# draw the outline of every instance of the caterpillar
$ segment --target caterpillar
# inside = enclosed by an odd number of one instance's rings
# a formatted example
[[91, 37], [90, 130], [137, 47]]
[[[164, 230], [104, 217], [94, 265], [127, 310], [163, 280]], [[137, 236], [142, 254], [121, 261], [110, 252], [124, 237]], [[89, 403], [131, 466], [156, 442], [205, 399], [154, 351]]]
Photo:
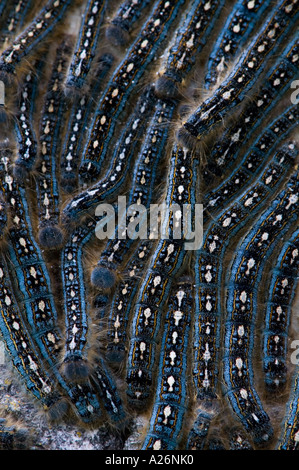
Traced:
[[82, 250], [87, 242], [94, 235], [95, 223], [89, 220], [84, 227], [79, 229], [72, 233], [62, 251], [61, 258], [61, 273], [63, 285], [63, 290], [65, 318], [65, 348], [63, 362], [63, 374], [70, 380], [79, 382], [87, 379], [91, 373], [85, 351], [87, 340], [88, 325], [87, 312], [87, 303], [85, 295], [84, 282], [84, 272], [82, 262]]
[[129, 429], [131, 424], [128, 412], [118, 391], [116, 386], [116, 382], [114, 377], [111, 371], [108, 367], [103, 359], [99, 356], [97, 365], [94, 372], [94, 379], [97, 383], [98, 387], [101, 391], [100, 395], [104, 403], [104, 406], [107, 413], [112, 424], [116, 425], [118, 430], [123, 431]]
[[182, 438], [189, 400], [187, 383], [189, 338], [191, 326], [194, 304], [192, 296], [193, 290], [193, 284], [192, 279], [180, 279], [172, 290], [167, 305], [167, 312], [164, 322], [163, 333], [161, 343], [161, 349], [162, 353], [159, 362], [157, 374], [157, 388], [154, 401], [153, 410], [146, 437], [143, 444], [142, 449], [163, 450], [170, 450], [175, 449]]
[[267, 302], [264, 326], [263, 349], [263, 368], [265, 376], [265, 381], [268, 389], [273, 391], [277, 389], [286, 382], [286, 359], [287, 345], [286, 341], [289, 324], [291, 305], [295, 294], [296, 282], [296, 274], [298, 270], [298, 231], [297, 229], [287, 242], [285, 242], [282, 250], [277, 260], [276, 265], [273, 271], [270, 283], [269, 296]]
[[40, 126], [40, 134], [39, 145], [40, 143], [39, 158], [36, 167], [37, 174], [36, 183], [38, 222], [38, 237], [40, 245], [47, 249], [53, 249], [62, 245], [64, 236], [63, 232], [59, 226], [59, 205], [60, 199], [59, 188], [57, 178], [57, 166], [56, 162], [57, 144], [58, 137], [61, 132], [62, 120], [65, 110], [65, 104], [63, 97], [61, 82], [63, 81], [68, 60], [68, 55], [70, 51], [70, 46], [67, 38], [57, 49], [56, 56], [48, 85], [43, 108]]
[[79, 32], [78, 39], [65, 83], [66, 89], [81, 88], [84, 86], [92, 64], [98, 45], [98, 41], [102, 24], [106, 1], [104, 0], [89, 0], [85, 8], [82, 18], [81, 27]]
[[217, 354], [219, 347], [219, 318], [221, 310], [219, 287], [221, 282], [222, 264], [225, 248], [231, 237], [236, 231], [240, 230], [248, 217], [252, 217], [270, 195], [277, 184], [281, 184], [282, 179], [290, 169], [296, 155], [297, 148], [292, 143], [285, 146], [275, 154], [272, 160], [260, 176], [256, 184], [250, 186], [240, 196], [238, 202], [233, 204], [221, 212], [214, 221], [207, 227], [202, 249], [195, 254], [195, 280], [197, 289], [195, 293], [196, 311], [194, 338], [194, 380], [198, 395], [201, 399], [214, 398], [216, 394], [217, 374]]
[[35, 64], [35, 70], [29, 71], [24, 75], [22, 88], [21, 91], [21, 99], [19, 100], [18, 107], [20, 110], [16, 117], [16, 122], [15, 127], [18, 139], [19, 153], [17, 158], [14, 162], [13, 174], [20, 184], [25, 182], [26, 179], [35, 165], [37, 157], [37, 138], [33, 122], [33, 116], [35, 111], [37, 92], [45, 62], [41, 60]]
[[[60, 157], [60, 189], [66, 193], [72, 193], [78, 186], [78, 169], [80, 157], [80, 152], [84, 143], [84, 138], [85, 130], [88, 126], [95, 104], [103, 84], [103, 82], [114, 61], [114, 56], [109, 53], [104, 53], [99, 59], [99, 64], [97, 68], [96, 78], [94, 82], [85, 85], [83, 95], [75, 96], [71, 108], [68, 118], [69, 121], [66, 129], [66, 133], [63, 144]], [[88, 86], [88, 91], [85, 90]]]
[[251, 368], [251, 358], [253, 347], [252, 327], [255, 322], [257, 311], [257, 287], [263, 273], [261, 269], [272, 250], [273, 242], [277, 236], [285, 231], [296, 218], [296, 202], [298, 198], [298, 172], [294, 172], [286, 186], [273, 201], [272, 206], [261, 215], [258, 223], [245, 237], [240, 244], [238, 252], [234, 258], [228, 280], [227, 288], [225, 332], [225, 348], [227, 352], [224, 356], [224, 378], [227, 398], [244, 426], [252, 435], [255, 442], [259, 443], [271, 439], [273, 433], [268, 416], [263, 409], [253, 383], [253, 372]]
[[149, 263], [155, 244], [155, 240], [150, 236], [148, 240], [143, 240], [133, 252], [131, 256], [130, 260], [124, 269], [123, 278], [115, 288], [115, 292], [110, 305], [104, 308], [103, 312], [107, 317], [107, 337], [105, 349], [105, 357], [110, 365], [115, 367], [119, 366], [125, 359], [127, 351], [128, 326], [134, 301], [137, 294], [143, 272]]

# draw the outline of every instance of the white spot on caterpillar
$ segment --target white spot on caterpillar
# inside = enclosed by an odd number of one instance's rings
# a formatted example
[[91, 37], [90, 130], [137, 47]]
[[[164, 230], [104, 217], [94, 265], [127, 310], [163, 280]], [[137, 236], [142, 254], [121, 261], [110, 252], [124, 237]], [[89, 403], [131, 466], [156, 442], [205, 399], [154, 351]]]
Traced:
[[178, 326], [179, 325], [179, 321], [182, 319], [183, 315], [183, 313], [181, 311], [177, 310], [173, 312], [173, 316], [175, 321], [175, 326]]
[[171, 407], [168, 405], [164, 408], [163, 413], [165, 417], [164, 421], [162, 422], [166, 425], [168, 421], [168, 418], [171, 414]]
[[151, 310], [152, 309], [149, 308], [145, 309], [144, 314], [144, 315], [146, 319], [145, 324], [146, 325], [148, 325], [148, 318], [150, 318], [151, 314]]

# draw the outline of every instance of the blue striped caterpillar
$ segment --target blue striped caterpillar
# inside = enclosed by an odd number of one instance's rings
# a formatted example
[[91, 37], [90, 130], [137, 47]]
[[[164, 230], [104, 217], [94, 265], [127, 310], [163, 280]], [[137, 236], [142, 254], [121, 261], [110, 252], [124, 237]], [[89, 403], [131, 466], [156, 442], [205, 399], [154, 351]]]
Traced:
[[[172, 150], [169, 181], [166, 198], [166, 207], [171, 208], [173, 205], [173, 217], [168, 213], [161, 225], [162, 229], [166, 235], [164, 239], [158, 240], [152, 259], [137, 296], [131, 331], [130, 346], [126, 379], [128, 384], [127, 393], [129, 402], [137, 406], [144, 406], [150, 395], [151, 387], [153, 383], [153, 369], [156, 358], [156, 342], [163, 316], [163, 309], [171, 287], [171, 277], [181, 269], [186, 258], [186, 253], [184, 245], [185, 230], [181, 228], [181, 204], [194, 204], [194, 194], [197, 174], [196, 169], [198, 162], [194, 154], [186, 149], [174, 146]], [[181, 239], [176, 238], [176, 232], [179, 228]]]
[[[4, 196], [1, 192], [0, 195], [0, 244], [5, 238], [8, 226], [9, 215], [8, 213], [9, 209]], [[1, 146], [0, 148], [0, 152], [2, 150]]]
[[292, 28], [299, 15], [296, 4], [298, 0], [280, 0], [268, 19], [257, 34], [248, 47], [242, 54], [234, 69], [215, 91], [211, 97], [206, 99], [187, 120], [178, 131], [178, 139], [184, 145], [191, 147], [199, 140], [210, 132], [211, 127], [218, 123], [227, 115], [228, 111], [241, 102], [255, 83], [265, 67], [267, 57], [275, 52], [284, 37]]
[[33, 124], [33, 115], [35, 110], [38, 86], [44, 66], [44, 61], [38, 61], [35, 65], [35, 70], [30, 71], [24, 76], [20, 99], [18, 105], [19, 112], [16, 117], [16, 131], [18, 139], [19, 151], [18, 156], [14, 163], [14, 168], [13, 172], [15, 177], [20, 183], [25, 181], [26, 178], [35, 165], [37, 157], [37, 139], [35, 130]]
[[225, 333], [224, 373], [225, 393], [233, 408], [243, 425], [252, 435], [256, 443], [264, 442], [270, 440], [273, 433], [269, 418], [263, 409], [262, 405], [254, 386], [254, 378], [251, 366], [254, 341], [252, 332], [253, 326], [256, 322], [257, 310], [257, 287], [261, 281], [262, 268], [268, 256], [273, 250], [273, 243], [278, 235], [282, 235], [296, 219], [296, 204], [298, 200], [298, 173], [296, 169], [286, 186], [278, 195], [272, 203], [272, 207], [262, 213], [256, 226], [251, 229], [240, 243], [239, 250], [233, 260], [228, 279], [227, 287]]
[[0, 57], [0, 75], [4, 80], [9, 81], [16, 73], [16, 67], [20, 62], [24, 58], [33, 51], [34, 48], [41, 44], [41, 42], [53, 29], [63, 16], [67, 8], [71, 4], [71, 0], [49, 0], [23, 32], [17, 36], [14, 40], [2, 53]]
[[289, 88], [291, 83], [297, 76], [299, 46], [298, 39], [294, 38], [284, 50], [277, 62], [266, 75], [265, 80], [260, 89], [254, 98], [253, 102], [246, 103], [238, 118], [236, 124], [232, 124], [224, 133], [213, 148], [209, 157], [207, 165], [203, 175], [205, 182], [209, 183], [214, 175], [218, 175], [223, 173], [223, 168], [229, 168], [236, 159], [242, 146], [258, 127], [264, 118], [274, 107], [285, 91]]
[[115, 382], [111, 372], [105, 364], [99, 350], [95, 364], [90, 363], [90, 359], [88, 353], [87, 341], [90, 336], [91, 321], [88, 317], [88, 311], [92, 308], [88, 302], [84, 286], [84, 271], [82, 251], [90, 239], [94, 236], [96, 221], [90, 220], [84, 227], [80, 227], [72, 233], [62, 252], [61, 261], [61, 269], [62, 273], [64, 296], [65, 324], [65, 346], [62, 366], [64, 376], [72, 382], [80, 384], [86, 382], [89, 377], [96, 386], [110, 420], [115, 423], [120, 427], [127, 425], [127, 416], [120, 397], [116, 388]]
[[65, 348], [63, 362], [63, 373], [69, 380], [76, 381], [82, 381], [87, 379], [91, 372], [89, 369], [87, 356], [85, 351], [87, 340], [88, 322], [86, 309], [88, 308], [86, 300], [84, 285], [84, 274], [82, 262], [82, 250], [84, 246], [94, 234], [95, 222], [89, 221], [85, 226], [76, 230], [70, 237], [62, 251], [61, 258], [61, 272], [63, 285], [64, 299], [65, 325]]
[[209, 89], [218, 82], [220, 78], [224, 76], [228, 65], [246, 43], [250, 35], [256, 24], [271, 3], [270, 1], [254, 0], [250, 1], [246, 0], [238, 0], [234, 5], [218, 37], [208, 61], [205, 82], [205, 87]]
[[285, 242], [282, 250], [278, 258], [271, 278], [269, 291], [270, 293], [267, 302], [265, 317], [263, 344], [263, 366], [267, 388], [273, 391], [277, 390], [280, 386], [285, 384], [287, 367], [286, 366], [287, 341], [290, 318], [290, 313], [297, 283], [297, 279], [299, 252], [299, 235], [297, 229], [287, 242]]
[[27, 388], [32, 394], [36, 398], [47, 408], [52, 408], [52, 414], [55, 415], [54, 407], [57, 406], [62, 410], [64, 406], [62, 401], [58, 406], [58, 401], [63, 399], [56, 390], [56, 383], [44, 368], [39, 359], [38, 353], [33, 346], [31, 338], [26, 326], [21, 316], [20, 312], [13, 294], [11, 282], [7, 273], [9, 272], [7, 264], [3, 256], [1, 256], [0, 265], [0, 297], [1, 313], [0, 320], [2, 333], [7, 349], [12, 357], [13, 364], [23, 378]]
[[79, 34], [72, 61], [71, 62], [65, 85], [67, 89], [70, 88], [82, 88], [86, 82], [86, 79], [89, 73], [98, 45], [98, 40], [103, 19], [105, 8], [106, 0], [89, 0], [85, 8], [85, 10], [82, 16], [82, 20]]
[[70, 51], [69, 41], [67, 40], [62, 42], [57, 49], [56, 56], [45, 96], [44, 103], [40, 125], [39, 154], [39, 158], [36, 167], [37, 174], [36, 181], [37, 204], [38, 210], [38, 227], [39, 231], [38, 238], [40, 243], [44, 248], [51, 249], [56, 248], [62, 245], [64, 235], [61, 229], [58, 225], [59, 221], [59, 207], [60, 197], [57, 176], [57, 166], [56, 162], [57, 144], [58, 137], [61, 132], [63, 114], [65, 111], [65, 103], [63, 99], [62, 85], [68, 60], [68, 55]]
[[[117, 447], [137, 447], [130, 429], [127, 415], [133, 413], [137, 426], [148, 417], [147, 434], [138, 435], [139, 446], [152, 448], [198, 450], [279, 448], [292, 449], [298, 447], [298, 371], [295, 362], [296, 314], [292, 306], [296, 249], [286, 239], [297, 230], [295, 213], [288, 217], [296, 198], [294, 191], [290, 208], [276, 213], [277, 220], [263, 221], [267, 209], [274, 211], [280, 194], [290, 190], [297, 152], [296, 136], [299, 44], [296, 35], [298, 0], [287, 0], [286, 23], [273, 25], [273, 47], [263, 56], [263, 43], [252, 47], [260, 34], [267, 41], [267, 23], [283, 3], [255, 0], [184, 0], [98, 2], [89, 0], [69, 2], [62, 17], [46, 32], [49, 24], [41, 24], [29, 42], [23, 36], [50, 1], [6, 0], [0, 3], [0, 36], [10, 38], [2, 47], [0, 83], [1, 141], [9, 137], [8, 143], [0, 147], [0, 311], [0, 355], [5, 342], [10, 353], [4, 355], [15, 367], [16, 376], [29, 390], [30, 410], [47, 409], [46, 417], [63, 420], [64, 435], [73, 447], [78, 441], [70, 442], [80, 426], [84, 428], [81, 441], [94, 447], [113, 445], [106, 432], [119, 433]], [[193, 151], [176, 146], [176, 131], [200, 103], [219, 101], [218, 90], [238, 69], [243, 51], [257, 51], [258, 73], [242, 70], [251, 83], [240, 83], [238, 100], [232, 91], [225, 110], [208, 114], [211, 126]], [[167, 343], [168, 302], [176, 302], [177, 282], [190, 273], [195, 276], [192, 291], [188, 291], [194, 310], [185, 343]], [[185, 233], [179, 240], [176, 232], [185, 216], [180, 203], [204, 203], [204, 244], [195, 252], [187, 253]], [[59, 88], [50, 132], [46, 135], [43, 119], [52, 70], [57, 66], [56, 52], [64, 38], [71, 36], [73, 43], [65, 52], [65, 61], [59, 75]], [[229, 320], [228, 296], [233, 287], [242, 289], [235, 303], [241, 310], [247, 292], [253, 293], [246, 306], [255, 319], [247, 327]], [[257, 251], [255, 242], [244, 247], [247, 236], [264, 223], [272, 240], [266, 251]], [[41, 242], [39, 232], [47, 200], [51, 222], [46, 229], [58, 228], [62, 242], [49, 247], [56, 235], [46, 237], [46, 248]], [[41, 443], [59, 424], [34, 428], [36, 420], [27, 418], [27, 405], [17, 413]], [[23, 41], [18, 61], [18, 50], [13, 51], [10, 71], [3, 60], [21, 36]], [[181, 208], [164, 220], [161, 205], [166, 201]], [[39, 162], [35, 157], [27, 129], [35, 133]], [[5, 445], [14, 432], [0, 423]], [[117, 225], [100, 212], [105, 207], [112, 209]], [[9, 394], [19, 390], [23, 404], [24, 387], [10, 387]], [[103, 220], [115, 238], [104, 237]], [[183, 350], [186, 361], [182, 370], [177, 361]], [[48, 156], [43, 166], [42, 146], [47, 146]], [[95, 17], [93, 7], [103, 5], [102, 13]], [[232, 383], [227, 385], [223, 377], [225, 367]], [[241, 246], [247, 257], [236, 261]], [[92, 134], [95, 122], [104, 129]], [[174, 148], [182, 155], [175, 164]], [[279, 421], [283, 422], [280, 439], [277, 435]], [[230, 270], [239, 263], [238, 277]], [[126, 211], [120, 211], [120, 201], [125, 200]], [[267, 244], [266, 233], [257, 243]], [[147, 231], [145, 240], [143, 222], [146, 216]], [[148, 92], [146, 110], [141, 104]], [[167, 363], [170, 346], [173, 360]], [[36, 80], [36, 95], [30, 88]], [[273, 425], [275, 442], [270, 442]], [[24, 445], [31, 448], [35, 444], [27, 441]], [[68, 69], [73, 59], [76, 68]]]
[[222, 262], [226, 247], [232, 235], [241, 229], [247, 219], [252, 217], [270, 195], [277, 184], [281, 184], [283, 178], [287, 173], [294, 162], [297, 150], [292, 142], [278, 151], [270, 163], [260, 176], [258, 182], [250, 187], [240, 195], [238, 202], [232, 204], [218, 215], [214, 222], [210, 223], [206, 230], [206, 234], [204, 238], [202, 249], [195, 254], [195, 274], [196, 290], [195, 294], [196, 310], [194, 337], [194, 367], [193, 372], [195, 386], [199, 399], [215, 399], [217, 388], [219, 339], [220, 329], [219, 319], [221, 310], [221, 288]]
[[193, 291], [193, 284], [192, 279], [185, 279], [181, 278], [173, 288], [171, 292], [167, 306], [167, 312], [164, 322], [163, 333], [161, 341], [161, 353], [157, 374], [157, 388], [154, 401], [153, 410], [146, 437], [142, 447], [143, 449], [162, 450], [169, 450], [176, 449], [182, 438], [189, 401], [189, 394], [187, 382], [189, 349], [190, 344], [189, 341], [194, 304], [192, 295]]
[[89, 84], [89, 89], [85, 93], [85, 88], [87, 88], [87, 83], [84, 89], [84, 94], [81, 96], [75, 96], [68, 118], [69, 123], [67, 127], [61, 152], [60, 167], [60, 184], [61, 190], [67, 193], [72, 193], [78, 186], [78, 169], [82, 147], [84, 143], [84, 131], [88, 126], [95, 104], [94, 103], [97, 99], [102, 86], [102, 83], [111, 67], [113, 63], [114, 59], [113, 55], [106, 53], [100, 56], [95, 83]]
[[136, 22], [137, 22], [143, 11], [147, 7], [151, 0], [125, 0], [118, 8], [106, 30], [106, 37], [110, 43], [116, 46], [122, 46], [126, 45], [129, 41], [129, 36]]
[[81, 180], [90, 182], [98, 177], [101, 166], [111, 140], [116, 122], [124, 106], [125, 101], [132, 92], [134, 87], [140, 80], [147, 66], [151, 61], [161, 43], [165, 38], [170, 27], [179, 11], [180, 7], [184, 4], [184, 0], [172, 1], [159, 0], [155, 3], [149, 18], [136, 39], [128, 51], [124, 59], [118, 66], [114, 72], [99, 102], [88, 138], [88, 142], [85, 148], [83, 158], [80, 166], [79, 173]]

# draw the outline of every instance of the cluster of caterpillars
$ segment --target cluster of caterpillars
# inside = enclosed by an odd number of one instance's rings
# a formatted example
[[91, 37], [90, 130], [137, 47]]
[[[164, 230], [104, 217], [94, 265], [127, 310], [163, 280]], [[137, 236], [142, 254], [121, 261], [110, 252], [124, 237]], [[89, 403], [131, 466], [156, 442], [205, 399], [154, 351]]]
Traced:
[[[291, 309], [295, 299], [298, 264], [298, 144], [295, 132], [299, 110], [291, 92], [299, 63], [298, 26], [299, 15], [298, 0], [195, 0], [124, 1], [119, 3], [102, 0], [47, 0], [39, 7], [32, 1], [1, 1], [0, 81], [4, 84], [5, 100], [1, 106], [0, 157], [0, 332], [13, 364], [30, 393], [52, 418], [67, 421], [72, 417], [92, 428], [105, 425], [126, 436], [132, 433], [134, 417], [144, 413], [148, 422], [140, 439], [140, 449], [295, 449], [299, 441], [298, 404], [298, 364], [291, 362], [291, 341], [298, 334]], [[187, 251], [182, 207], [203, 204], [203, 239], [200, 248]], [[175, 208], [164, 220], [164, 238], [149, 228], [141, 239], [139, 206], [149, 212], [153, 203]], [[136, 210], [119, 218], [114, 227], [115, 236], [105, 241], [95, 235], [104, 215], [98, 208], [101, 203], [120, 216], [120, 195]], [[27, 446], [22, 432], [0, 421], [0, 441], [4, 447]], [[189, 218], [192, 229], [199, 230], [194, 210]], [[136, 237], [129, 237], [128, 225], [135, 228]], [[279, 409], [279, 423], [270, 408]]]

